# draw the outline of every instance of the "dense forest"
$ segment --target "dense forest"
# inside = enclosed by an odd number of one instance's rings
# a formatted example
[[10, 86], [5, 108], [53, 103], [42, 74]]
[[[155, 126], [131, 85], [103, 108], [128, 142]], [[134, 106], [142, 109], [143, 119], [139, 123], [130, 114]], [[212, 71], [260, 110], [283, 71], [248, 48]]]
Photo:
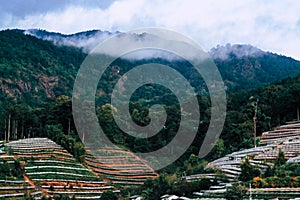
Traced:
[[[57, 46], [48, 41], [44, 41], [15, 30], [0, 31], [0, 118], [0, 138], [7, 141], [26, 137], [48, 137], [59, 143], [75, 156], [78, 160], [82, 160], [85, 152], [77, 134], [72, 115], [72, 106], [71, 93], [76, 74], [86, 54], [77, 49], [64, 46]], [[204, 159], [211, 160], [238, 149], [252, 147], [254, 143], [253, 138], [253, 117], [257, 106], [257, 135], [275, 126], [296, 118], [296, 109], [300, 101], [300, 76], [296, 76], [300, 71], [300, 63], [290, 58], [269, 53], [257, 57], [245, 57], [239, 58], [233, 55], [227, 60], [215, 60], [227, 87], [227, 113], [225, 125], [221, 136], [212, 152]], [[187, 62], [181, 61], [171, 61], [158, 58], [154, 59], [137, 61], [118, 59], [109, 67], [99, 81], [96, 99], [96, 110], [100, 124], [108, 137], [115, 143], [136, 152], [146, 152], [160, 148], [172, 140], [175, 135], [180, 123], [180, 107], [176, 98], [167, 88], [156, 85], [148, 85], [140, 88], [134, 93], [130, 103], [130, 112], [133, 119], [136, 123], [143, 126], [149, 123], [148, 108], [154, 104], [164, 104], [168, 116], [165, 127], [160, 133], [146, 140], [129, 136], [119, 129], [113, 119], [112, 112], [113, 108], [110, 104], [110, 95], [118, 79], [128, 71], [139, 64], [152, 63], [158, 63], [167, 65], [179, 71], [191, 84], [195, 88], [200, 108], [201, 117], [197, 136], [189, 150], [176, 163], [161, 171], [171, 173], [185, 171], [192, 173], [202, 171], [203, 167], [193, 168], [188, 162], [192, 161], [191, 155], [197, 153], [204, 137], [210, 121], [210, 98], [203, 80]], [[192, 128], [186, 123], [186, 128]], [[292, 76], [294, 78], [281, 79]], [[274, 81], [278, 82], [267, 85]]]
[[[228, 87], [229, 91], [239, 92], [240, 90], [260, 87], [289, 77], [294, 77], [299, 74], [299, 62], [289, 57], [281, 56], [272, 53], [256, 50], [260, 52], [256, 55], [241, 56], [234, 52], [228, 54], [228, 58], [221, 59], [215, 56], [214, 61], [218, 67], [226, 86]], [[249, 47], [246, 45], [232, 45], [240, 50], [239, 54], [243, 53], [243, 49]]]
[[19, 31], [6, 30], [0, 32], [0, 98], [2, 102], [10, 98], [16, 101], [21, 101], [25, 103], [30, 107], [34, 107], [46, 101], [52, 100], [56, 97], [62, 95], [71, 95], [71, 91], [76, 74], [81, 62], [82, 62], [86, 55], [79, 50], [71, 47], [59, 46], [54, 45], [52, 42], [40, 40], [32, 36], [26, 35]]

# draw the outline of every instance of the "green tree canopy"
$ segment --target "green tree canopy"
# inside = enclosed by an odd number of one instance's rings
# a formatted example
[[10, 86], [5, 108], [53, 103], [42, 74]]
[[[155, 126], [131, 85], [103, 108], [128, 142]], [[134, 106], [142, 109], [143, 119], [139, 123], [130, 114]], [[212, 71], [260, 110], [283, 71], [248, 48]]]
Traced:
[[113, 193], [113, 191], [109, 191], [105, 192], [101, 195], [100, 200], [118, 200], [118, 196], [117, 198], [116, 194]]

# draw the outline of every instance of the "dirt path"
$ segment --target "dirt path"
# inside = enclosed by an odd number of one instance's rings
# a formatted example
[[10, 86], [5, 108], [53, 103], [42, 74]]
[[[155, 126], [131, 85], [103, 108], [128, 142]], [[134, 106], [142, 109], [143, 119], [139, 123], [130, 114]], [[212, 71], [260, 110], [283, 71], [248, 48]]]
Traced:
[[[43, 195], [47, 195], [47, 190], [46, 190], [42, 188], [37, 186], [34, 181], [33, 181], [25, 174], [23, 174], [23, 176], [24, 180], [30, 184], [31, 186], [35, 187], [36, 190], [37, 188], [41, 191]], [[24, 163], [22, 163], [23, 168], [25, 165], [25, 161]]]
[[23, 176], [25, 180], [26, 181], [32, 186], [36, 187], [35, 183], [30, 179], [29, 178], [28, 176], [24, 174]]

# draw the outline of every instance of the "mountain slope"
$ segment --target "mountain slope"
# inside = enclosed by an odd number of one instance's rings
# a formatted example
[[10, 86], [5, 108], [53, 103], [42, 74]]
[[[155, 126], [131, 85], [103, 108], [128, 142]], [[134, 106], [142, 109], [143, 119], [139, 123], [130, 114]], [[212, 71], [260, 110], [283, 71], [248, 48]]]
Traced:
[[278, 82], [256, 89], [249, 91], [242, 91], [228, 95], [227, 103], [228, 107], [226, 115], [226, 120], [221, 137], [224, 141], [231, 141], [225, 144], [231, 152], [243, 148], [248, 148], [253, 147], [254, 142], [253, 139], [253, 119], [255, 112], [255, 105], [257, 105], [257, 111], [256, 126], [257, 136], [260, 136], [262, 133], [280, 125], [288, 121], [292, 121], [298, 118], [297, 113], [297, 109], [300, 105], [300, 76], [293, 78], [288, 78]]
[[86, 55], [79, 50], [74, 48], [54, 45], [52, 42], [40, 40], [35, 37], [23, 34], [17, 31], [6, 30], [0, 32], [0, 86], [1, 96], [6, 98], [9, 97], [22, 99], [28, 102], [33, 101], [37, 101], [31, 103], [35, 103], [51, 99], [62, 94], [70, 94], [70, 93], [76, 73], [85, 56]]
[[265, 52], [257, 48], [250, 45], [231, 45], [229, 44], [224, 47], [220, 46], [211, 50], [210, 53], [216, 64], [222, 76], [226, 86], [230, 89], [236, 91], [240, 89], [245, 89], [254, 88], [268, 84], [277, 81], [281, 80], [288, 77], [294, 77], [300, 73], [300, 62], [291, 58], [275, 54], [269, 52]]
[[[253, 91], [245, 91], [235, 94], [229, 93], [245, 88], [252, 89], [274, 80], [279, 80], [286, 76], [295, 76], [299, 73], [299, 62], [286, 57], [260, 51], [251, 47], [248, 52], [243, 50], [238, 53], [239, 48], [243, 49], [243, 45], [229, 48], [227, 59], [215, 57], [215, 60], [228, 87], [228, 109], [225, 127], [221, 136], [228, 151], [252, 146], [253, 116], [253, 106], [250, 97], [259, 98], [257, 121], [258, 134], [273, 127], [281, 122], [295, 117], [295, 114], [291, 115], [295, 103], [299, 102], [299, 77], [294, 79], [287, 79], [281, 82]], [[55, 45], [51, 42], [38, 39], [32, 36], [26, 35], [19, 31], [0, 31], [0, 78], [1, 100], [5, 101], [9, 97], [22, 100], [36, 108], [38, 104], [62, 94], [70, 95], [73, 86], [73, 82], [80, 64], [86, 55], [79, 50], [70, 47]], [[53, 101], [53, 105], [43, 106], [36, 110], [30, 115], [25, 111], [23, 115], [29, 120], [18, 119], [21, 115], [19, 111], [12, 114], [12, 110], [22, 110], [17, 107], [1, 105], [1, 109], [6, 111], [2, 113], [3, 120], [1, 124], [1, 130], [8, 130], [8, 121], [18, 121], [15, 126], [19, 127], [10, 133], [16, 132], [22, 137], [22, 126], [25, 126], [24, 132], [41, 134], [47, 125], [62, 124], [64, 133], [76, 132], [73, 124], [67, 119], [71, 119], [71, 100], [64, 96], [62, 106]], [[168, 103], [169, 113], [173, 114], [167, 125], [166, 133], [159, 136], [161, 140], [156, 139], [149, 148], [157, 149], [162, 145], [168, 143], [176, 132], [180, 114], [173, 96], [169, 95], [170, 91], [152, 87], [155, 93], [151, 90], [145, 91], [150, 98], [154, 98], [155, 103]], [[115, 68], [108, 72], [100, 82], [108, 90], [102, 90], [101, 96], [109, 100], [110, 90], [115, 86], [114, 81], [129, 69], [145, 61], [122, 60], [115, 64]], [[182, 61], [174, 62], [159, 59], [147, 60], [171, 65], [182, 73], [197, 86], [202, 84], [198, 76], [194, 76], [187, 63]], [[128, 137], [120, 141], [133, 146], [137, 152], [147, 151], [148, 146], [143, 141]], [[148, 99], [144, 95], [144, 99], [133, 98], [131, 110], [143, 111]], [[199, 100], [202, 111], [209, 115], [209, 98], [201, 94]], [[103, 119], [111, 120], [109, 106], [100, 107], [100, 122], [107, 122]], [[133, 115], [134, 120], [142, 124], [147, 122], [147, 111]], [[107, 133], [118, 141], [122, 137], [117, 137], [118, 129], [108, 124]], [[199, 130], [199, 137], [203, 136], [209, 121], [209, 116], [203, 122]], [[195, 140], [195, 150], [201, 142], [200, 140]], [[137, 92], [145, 94], [141, 89]], [[101, 108], [103, 111], [105, 115], [101, 115]], [[163, 94], [161, 99], [159, 95]]]
[[[99, 38], [104, 38], [117, 33], [104, 32], [95, 30], [69, 35], [65, 35], [57, 33], [50, 33], [46, 31], [36, 30], [25, 31], [21, 30], [7, 30], [0, 32], [0, 97], [4, 98], [9, 97], [20, 99], [32, 105], [46, 100], [51, 99], [63, 94], [70, 95], [75, 77], [80, 65], [87, 55], [81, 51], [91, 47], [90, 44], [98, 44]], [[287, 57], [265, 52], [249, 45], [228, 45], [224, 47], [218, 46], [210, 51], [211, 55], [220, 71], [229, 92], [259, 87], [284, 78], [295, 76], [300, 74], [300, 62]], [[163, 58], [158, 58], [155, 62], [172, 65], [181, 70], [184, 75], [201, 88], [203, 84], [198, 80], [194, 80], [194, 72], [187, 67], [189, 63], [183, 62], [167, 61]], [[131, 60], [125, 61], [118, 62], [121, 72], [123, 67], [128, 70], [127, 65], [135, 65]], [[41, 40], [30, 35], [32, 35], [52, 41]], [[76, 45], [80, 45], [81, 50], [72, 46]], [[152, 60], [148, 58], [148, 63]], [[65, 44], [69, 46], [61, 46]], [[113, 85], [109, 83], [106, 85]]]
[[[262, 86], [282, 79], [300, 74], [300, 62], [288, 57], [262, 51], [262, 50], [250, 45], [232, 45], [228, 44], [225, 46], [218, 46], [210, 50], [210, 54], [219, 69], [227, 87], [231, 90], [235, 90], [251, 88]], [[102, 42], [106, 39], [114, 35], [118, 34], [118, 32], [110, 33], [112, 32], [97, 30], [87, 31], [69, 35], [64, 35], [62, 34], [49, 32], [41, 30], [32, 29], [23, 32], [45, 40], [53, 41], [55, 44], [73, 46], [81, 48], [86, 52], [88, 52], [94, 48], [98, 44]]]

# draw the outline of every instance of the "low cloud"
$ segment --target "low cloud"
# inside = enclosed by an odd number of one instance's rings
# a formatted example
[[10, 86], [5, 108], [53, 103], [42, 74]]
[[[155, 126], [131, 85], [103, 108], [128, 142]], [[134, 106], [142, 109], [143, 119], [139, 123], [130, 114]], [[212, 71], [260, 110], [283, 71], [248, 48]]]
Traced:
[[2, 29], [9, 28], [21, 28], [25, 29], [34, 28], [39, 28], [57, 32], [68, 33], [73, 33], [87, 30], [98, 29], [112, 31], [126, 31], [139, 28], [150, 27], [154, 27], [167, 28], [187, 35], [199, 43], [206, 51], [216, 45], [236, 44], [250, 44], [258, 47], [264, 50], [270, 51], [300, 59], [300, 55], [298, 50], [300, 45], [299, 29], [300, 13], [300, 2], [295, 0], [288, 0], [284, 1], [278, 0], [271, 1], [251, 0], [238, 1], [238, 0], [199, 1], [195, 0], [184, 1], [178, 0], [167, 1], [157, 0], [150, 1], [142, 0], [119, 0], [105, 6], [86, 6], [86, 4], [75, 3], [66, 5], [61, 9], [49, 10], [45, 12], [38, 12], [30, 13], [20, 18], [6, 10], [5, 22], [0, 23]]
[[212, 57], [212, 58], [217, 59], [226, 60], [230, 58], [230, 56], [234, 56], [238, 58], [247, 57], [258, 57], [262, 56], [267, 53], [251, 45], [244, 45], [234, 44], [236, 45], [227, 44], [226, 46], [222, 46], [218, 45], [217, 47], [211, 49], [210, 52], [209, 52]]
[[53, 44], [60, 45], [71, 46], [76, 47], [82, 49], [85, 53], [89, 53], [92, 50], [98, 45], [105, 40], [111, 37], [116, 34], [118, 34], [116, 32], [112, 33], [113, 32], [95, 30], [91, 31], [72, 34], [67, 35], [58, 33], [50, 33], [46, 31], [37, 29], [29, 29], [24, 32], [24, 34], [28, 34], [37, 37], [41, 39], [51, 41], [55, 43]]

